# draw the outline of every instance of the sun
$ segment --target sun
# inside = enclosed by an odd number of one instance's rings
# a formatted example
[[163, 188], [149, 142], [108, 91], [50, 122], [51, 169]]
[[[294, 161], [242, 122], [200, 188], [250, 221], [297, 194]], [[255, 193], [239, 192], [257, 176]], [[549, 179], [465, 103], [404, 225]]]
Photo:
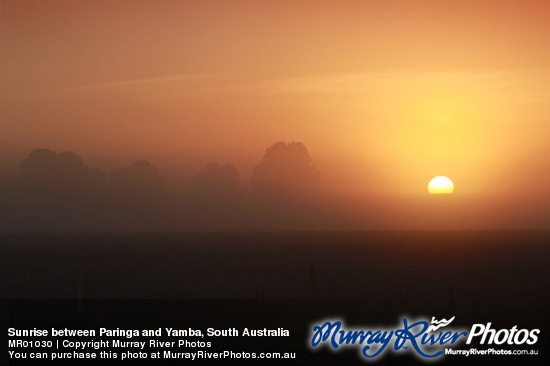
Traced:
[[449, 194], [453, 193], [454, 189], [454, 185], [452, 181], [448, 178], [444, 176], [436, 176], [429, 182], [428, 186], [428, 190], [430, 194]]

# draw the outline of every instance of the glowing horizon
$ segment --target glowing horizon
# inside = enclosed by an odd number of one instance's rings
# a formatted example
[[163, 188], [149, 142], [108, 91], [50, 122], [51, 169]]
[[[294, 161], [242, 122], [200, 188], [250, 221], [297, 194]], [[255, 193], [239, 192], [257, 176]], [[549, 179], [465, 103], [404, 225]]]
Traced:
[[546, 138], [550, 133], [550, 48], [550, 24], [546, 18], [550, 5], [547, 1], [419, 1], [269, 2], [197, 2], [165, 1], [161, 7], [154, 1], [82, 2], [77, 6], [69, 0], [54, 0], [46, 3], [2, 1], [0, 97], [3, 125], [0, 148], [0, 173], [15, 176], [18, 162], [36, 148], [76, 152], [91, 167], [110, 172], [140, 160], [150, 161], [165, 177], [186, 179], [212, 163], [235, 165], [242, 182], [249, 182], [266, 148], [278, 141], [304, 143], [320, 173], [319, 191], [334, 195], [385, 196], [426, 195], [426, 181], [436, 172], [443, 172], [461, 185], [456, 195], [498, 196], [507, 202], [527, 202], [536, 209], [549, 204], [550, 162]]

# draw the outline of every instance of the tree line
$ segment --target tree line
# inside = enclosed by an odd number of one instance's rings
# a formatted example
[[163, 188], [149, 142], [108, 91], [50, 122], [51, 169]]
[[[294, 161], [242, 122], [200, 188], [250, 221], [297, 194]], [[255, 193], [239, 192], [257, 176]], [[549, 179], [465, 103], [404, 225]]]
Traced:
[[188, 178], [184, 184], [175, 184], [162, 175], [152, 163], [140, 159], [128, 167], [118, 169], [108, 174], [100, 170], [88, 167], [80, 156], [72, 152], [57, 153], [48, 149], [36, 149], [19, 163], [17, 176], [10, 180], [0, 173], [0, 197], [3, 203], [0, 209], [0, 231], [81, 231], [174, 230], [250, 228], [277, 226], [277, 221], [296, 221], [295, 215], [310, 206], [314, 199], [320, 179], [319, 171], [313, 163], [306, 147], [300, 142], [277, 142], [267, 148], [259, 163], [254, 167], [249, 185], [243, 185], [233, 164], [221, 165], [214, 162]]

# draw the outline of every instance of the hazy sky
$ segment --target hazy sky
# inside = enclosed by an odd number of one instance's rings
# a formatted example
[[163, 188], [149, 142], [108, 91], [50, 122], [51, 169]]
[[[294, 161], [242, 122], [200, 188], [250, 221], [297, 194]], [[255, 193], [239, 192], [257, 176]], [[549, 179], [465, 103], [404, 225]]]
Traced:
[[75, 151], [91, 166], [109, 171], [139, 159], [151, 160], [164, 175], [189, 175], [213, 161], [236, 164], [243, 180], [247, 180], [254, 165], [260, 161], [266, 147], [277, 141], [303, 141], [322, 175], [321, 189], [358, 194], [425, 194], [428, 181], [435, 175], [448, 175], [455, 183], [455, 194], [503, 194], [516, 197], [548, 192], [550, 155], [548, 145], [550, 131], [550, 1], [388, 0], [356, 1], [92, 1], [53, 0], [43, 1], [1, 0], [0, 139], [0, 163], [22, 160], [33, 148], [44, 147], [59, 151]]

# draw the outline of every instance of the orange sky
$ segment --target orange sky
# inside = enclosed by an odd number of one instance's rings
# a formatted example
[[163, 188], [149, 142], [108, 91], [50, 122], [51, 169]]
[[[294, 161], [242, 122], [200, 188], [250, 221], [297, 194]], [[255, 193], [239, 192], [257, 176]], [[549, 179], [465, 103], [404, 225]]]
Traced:
[[81, 155], [89, 165], [109, 171], [139, 159], [151, 160], [166, 175], [189, 175], [212, 161], [235, 164], [245, 181], [268, 145], [278, 141], [303, 141], [322, 175], [322, 190], [364, 195], [425, 194], [428, 181], [436, 175], [446, 175], [455, 182], [455, 194], [525, 196], [547, 193], [550, 182], [548, 142], [550, 127], [550, 1], [389, 0], [355, 1], [83, 1], [59, 0], [37, 1], [1, 0], [0, 139], [0, 169], [9, 169], [7, 162], [22, 160], [33, 148], [44, 147], [59, 151], [71, 150]]

